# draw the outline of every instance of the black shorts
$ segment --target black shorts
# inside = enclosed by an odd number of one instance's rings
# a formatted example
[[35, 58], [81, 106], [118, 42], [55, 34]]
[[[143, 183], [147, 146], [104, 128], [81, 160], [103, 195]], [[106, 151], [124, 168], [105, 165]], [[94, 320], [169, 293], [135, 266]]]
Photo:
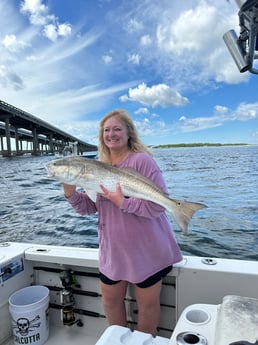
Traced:
[[[148, 278], [142, 282], [136, 284], [138, 287], [143, 288], [147, 288], [155, 284], [163, 278], [172, 270], [173, 266], [171, 265], [167, 267], [156, 273]], [[110, 279], [102, 273], [100, 272], [100, 279], [102, 283], [109, 285], [114, 285], [120, 282], [122, 280], [115, 281]]]

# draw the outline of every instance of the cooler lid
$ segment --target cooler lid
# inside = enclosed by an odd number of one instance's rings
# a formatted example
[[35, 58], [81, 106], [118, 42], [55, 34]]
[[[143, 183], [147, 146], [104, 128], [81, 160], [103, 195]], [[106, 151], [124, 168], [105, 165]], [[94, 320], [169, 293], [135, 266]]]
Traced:
[[250, 342], [251, 343], [255, 343], [258, 338], [258, 299], [248, 297], [229, 295], [224, 297], [221, 305], [218, 312], [217, 324], [215, 336], [215, 343], [218, 345], [228, 345], [233, 342], [242, 341]]
[[153, 338], [151, 334], [149, 334], [137, 331], [132, 331], [126, 327], [118, 326], [113, 325], [108, 327], [97, 342], [96, 345], [138, 345], [168, 345], [169, 339], [161, 337], [157, 337]]

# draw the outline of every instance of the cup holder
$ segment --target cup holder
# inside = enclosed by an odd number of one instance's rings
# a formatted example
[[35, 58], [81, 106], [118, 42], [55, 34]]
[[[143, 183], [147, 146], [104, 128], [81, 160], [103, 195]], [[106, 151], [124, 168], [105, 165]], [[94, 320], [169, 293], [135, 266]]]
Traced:
[[187, 311], [185, 315], [185, 318], [187, 322], [194, 324], [199, 325], [207, 323], [210, 319], [210, 314], [205, 311], [206, 310], [198, 309], [192, 309], [188, 311]]
[[206, 338], [200, 334], [199, 333], [191, 332], [181, 332], [183, 333], [179, 333], [176, 338], [176, 344], [179, 345], [187, 345], [191, 344], [200, 345], [207, 345], [208, 343]]

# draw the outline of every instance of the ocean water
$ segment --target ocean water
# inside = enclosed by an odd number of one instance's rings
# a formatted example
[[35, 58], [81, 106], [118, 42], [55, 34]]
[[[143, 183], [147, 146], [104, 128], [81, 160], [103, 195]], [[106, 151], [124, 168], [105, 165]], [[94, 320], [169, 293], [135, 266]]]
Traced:
[[[227, 146], [223, 147], [206, 147], [184, 148], [154, 149], [154, 156], [163, 172], [171, 198], [205, 203], [209, 207], [196, 213], [190, 223], [188, 236], [183, 235], [169, 213], [168, 215], [173, 225], [177, 240], [184, 255], [192, 255], [240, 259], [258, 260], [258, 146]], [[10, 241], [98, 248], [97, 215], [83, 216], [75, 213], [63, 196], [63, 190], [61, 184], [57, 181], [48, 179], [45, 167], [46, 163], [55, 157], [18, 157], [14, 158], [0, 158], [0, 242]]]

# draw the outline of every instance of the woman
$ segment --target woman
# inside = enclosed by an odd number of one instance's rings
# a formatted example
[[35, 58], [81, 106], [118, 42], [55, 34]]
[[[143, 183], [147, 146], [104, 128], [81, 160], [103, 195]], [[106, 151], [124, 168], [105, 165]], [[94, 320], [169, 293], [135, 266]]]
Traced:
[[[83, 192], [76, 191], [76, 187], [64, 184], [64, 192], [66, 197], [75, 210], [81, 214], [90, 214], [98, 212], [99, 220], [99, 265], [103, 306], [109, 324], [126, 326], [127, 324], [124, 300], [126, 293], [128, 282], [134, 284], [136, 301], [138, 306], [138, 330], [143, 332], [150, 333], [155, 337], [160, 316], [160, 293], [162, 280], [171, 270], [174, 263], [181, 261], [182, 256], [174, 236], [172, 229], [162, 206], [149, 201], [124, 196], [118, 183], [114, 193], [101, 186], [103, 194], [99, 194], [95, 203]], [[124, 110], [114, 110], [103, 118], [100, 124], [99, 137], [99, 160], [121, 168], [129, 168], [134, 169], [152, 181], [167, 194], [167, 189], [161, 172], [150, 151], [140, 140], [133, 122]]]

